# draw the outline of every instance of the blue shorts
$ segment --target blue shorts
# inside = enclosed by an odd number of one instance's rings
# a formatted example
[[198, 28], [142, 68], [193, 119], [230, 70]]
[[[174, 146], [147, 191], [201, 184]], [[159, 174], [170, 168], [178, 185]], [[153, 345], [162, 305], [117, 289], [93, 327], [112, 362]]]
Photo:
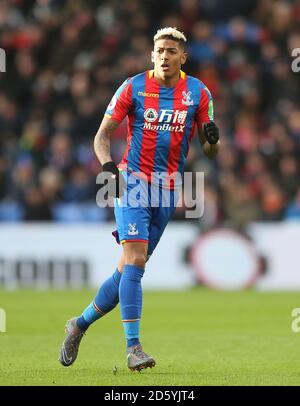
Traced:
[[[152, 254], [157, 245], [170, 218], [176, 209], [176, 205], [178, 200], [179, 194], [178, 190], [171, 190], [149, 184], [149, 183], [125, 172], [121, 172], [127, 184], [127, 190], [120, 199], [114, 199], [114, 211], [117, 227], [117, 231], [113, 233], [118, 243], [123, 243], [128, 241], [143, 242], [148, 242], [148, 257]], [[128, 182], [129, 176], [132, 181]]]

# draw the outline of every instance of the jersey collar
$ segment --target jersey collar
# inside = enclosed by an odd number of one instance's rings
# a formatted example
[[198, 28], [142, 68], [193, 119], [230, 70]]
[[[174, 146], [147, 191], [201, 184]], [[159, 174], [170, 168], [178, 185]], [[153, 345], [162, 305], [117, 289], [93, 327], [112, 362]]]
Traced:
[[[180, 70], [180, 79], [184, 80], [186, 76], [186, 73], [184, 71]], [[154, 77], [154, 70], [149, 70], [148, 72], [148, 76], [150, 79]]]

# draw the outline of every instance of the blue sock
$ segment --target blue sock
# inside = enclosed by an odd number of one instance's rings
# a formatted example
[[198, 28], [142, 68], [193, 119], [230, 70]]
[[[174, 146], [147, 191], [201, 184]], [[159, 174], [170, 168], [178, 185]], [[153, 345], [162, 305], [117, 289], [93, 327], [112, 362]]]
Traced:
[[141, 280], [144, 273], [144, 269], [133, 265], [124, 265], [122, 277], [119, 287], [119, 293], [121, 312], [122, 319], [125, 335], [127, 342], [127, 346], [139, 344], [140, 322], [142, 307], [142, 291]]
[[84, 310], [82, 314], [77, 320], [77, 325], [80, 329], [84, 331], [94, 322], [110, 311], [118, 304], [119, 300], [119, 286], [122, 274], [117, 269], [112, 276], [105, 281], [102, 285], [98, 291], [96, 296], [93, 302]]

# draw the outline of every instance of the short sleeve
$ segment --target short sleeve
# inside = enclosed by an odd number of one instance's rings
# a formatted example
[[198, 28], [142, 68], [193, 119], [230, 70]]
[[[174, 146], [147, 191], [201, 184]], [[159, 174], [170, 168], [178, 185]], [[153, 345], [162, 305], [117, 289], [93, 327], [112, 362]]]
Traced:
[[203, 123], [207, 123], [214, 120], [213, 101], [211, 94], [207, 87], [203, 87], [201, 90], [200, 103], [198, 108], [196, 112], [196, 119], [198, 126], [198, 128], [201, 128]]
[[132, 104], [132, 86], [131, 79], [127, 79], [118, 89], [112, 98], [106, 110], [105, 115], [107, 117], [109, 117], [118, 122], [121, 123], [128, 113], [131, 108]]

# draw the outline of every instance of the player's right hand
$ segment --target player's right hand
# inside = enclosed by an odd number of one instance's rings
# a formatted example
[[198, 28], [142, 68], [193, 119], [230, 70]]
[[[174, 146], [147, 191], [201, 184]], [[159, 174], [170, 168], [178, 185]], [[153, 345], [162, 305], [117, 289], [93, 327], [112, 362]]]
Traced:
[[113, 161], [109, 161], [102, 165], [102, 171], [110, 174], [110, 176], [108, 180], [108, 194], [110, 197], [117, 198], [121, 197], [124, 193], [125, 185], [123, 178], [120, 174], [119, 170], [116, 165]]

